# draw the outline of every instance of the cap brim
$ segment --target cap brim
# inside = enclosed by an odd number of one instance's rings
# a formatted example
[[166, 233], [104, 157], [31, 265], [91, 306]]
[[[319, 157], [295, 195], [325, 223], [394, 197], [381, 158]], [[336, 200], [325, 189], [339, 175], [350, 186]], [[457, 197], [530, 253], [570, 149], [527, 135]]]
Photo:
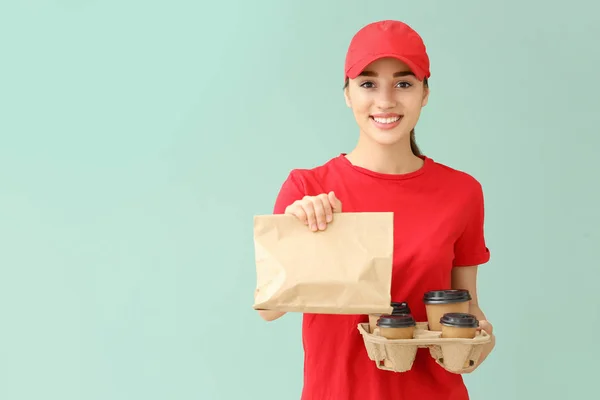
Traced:
[[375, 61], [379, 59], [388, 57], [396, 59], [406, 64], [411, 70], [415, 75], [416, 79], [423, 80], [425, 77], [425, 73], [419, 68], [408, 58], [394, 53], [385, 53], [383, 54], [372, 54], [367, 56], [363, 58], [357, 62], [351, 67], [347, 70], [346, 76], [351, 79], [355, 79], [368, 65]]

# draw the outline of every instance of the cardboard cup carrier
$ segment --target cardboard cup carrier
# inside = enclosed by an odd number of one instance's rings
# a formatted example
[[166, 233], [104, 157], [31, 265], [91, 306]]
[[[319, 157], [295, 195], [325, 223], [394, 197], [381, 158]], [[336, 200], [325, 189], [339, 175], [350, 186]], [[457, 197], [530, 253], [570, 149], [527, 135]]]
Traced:
[[[358, 329], [363, 338], [369, 359], [375, 362], [378, 369], [396, 372], [404, 372], [411, 369], [419, 348], [427, 348], [432, 358], [449, 371], [458, 372], [475, 365], [478, 361], [484, 345], [490, 342], [491, 338], [485, 331], [477, 329], [479, 325], [477, 318], [470, 314], [460, 311], [454, 311], [450, 308], [444, 308], [444, 313], [440, 315], [440, 307], [435, 307], [432, 313], [428, 312], [428, 322], [416, 322], [411, 314], [392, 314], [379, 316], [373, 330], [368, 323], [358, 323]], [[443, 293], [439, 291], [425, 293], [424, 300], [427, 305], [427, 299], [439, 301], [450, 298], [453, 302], [439, 304], [454, 304], [463, 307], [462, 302], [457, 300], [457, 297], [466, 298], [465, 291], [458, 292], [454, 290]]]

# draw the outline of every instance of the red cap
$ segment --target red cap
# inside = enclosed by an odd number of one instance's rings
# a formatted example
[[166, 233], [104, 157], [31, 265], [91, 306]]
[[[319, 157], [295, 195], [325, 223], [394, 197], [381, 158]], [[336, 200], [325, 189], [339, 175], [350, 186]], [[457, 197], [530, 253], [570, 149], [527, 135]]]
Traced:
[[430, 77], [429, 60], [423, 40], [417, 32], [403, 22], [391, 20], [385, 20], [372, 23], [359, 30], [352, 39], [346, 56], [345, 67], [345, 78], [355, 79], [369, 63], [384, 57], [392, 57], [405, 62], [419, 80]]

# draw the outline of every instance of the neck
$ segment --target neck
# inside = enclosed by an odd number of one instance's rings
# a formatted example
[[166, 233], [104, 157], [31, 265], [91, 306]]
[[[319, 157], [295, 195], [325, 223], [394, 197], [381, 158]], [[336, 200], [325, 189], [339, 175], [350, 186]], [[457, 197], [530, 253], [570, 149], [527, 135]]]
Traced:
[[410, 145], [410, 138], [404, 141], [388, 146], [375, 143], [367, 140], [361, 135], [356, 146], [346, 157], [352, 164], [375, 172], [387, 174], [404, 174], [416, 171], [422, 167], [424, 162], [421, 158], [413, 154]]

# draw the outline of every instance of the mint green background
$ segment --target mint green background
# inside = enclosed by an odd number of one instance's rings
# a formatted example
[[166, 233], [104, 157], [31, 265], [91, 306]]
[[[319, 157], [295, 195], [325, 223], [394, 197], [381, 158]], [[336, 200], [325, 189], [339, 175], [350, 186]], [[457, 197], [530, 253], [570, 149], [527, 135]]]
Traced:
[[415, 27], [426, 40], [432, 62], [431, 97], [417, 130], [418, 142], [431, 158], [474, 174], [484, 185], [487, 210], [486, 231], [493, 258], [480, 272], [479, 296], [498, 337], [497, 349], [480, 369], [466, 378], [473, 399], [567, 399], [597, 393], [593, 370], [597, 371], [599, 315], [597, 304], [600, 193], [597, 161], [600, 81], [597, 70], [600, 63], [598, 6], [592, 1], [549, 2], [413, 1], [218, 1], [68, 1], [4, 1], [0, 7], [0, 400], [298, 399], [301, 390], [302, 358], [299, 314], [264, 323], [251, 309], [255, 279], [251, 216], [270, 212], [279, 187], [291, 168], [315, 166], [352, 147], [358, 135], [354, 121], [342, 98], [343, 57], [351, 35], [365, 23], [384, 18], [403, 19]]

